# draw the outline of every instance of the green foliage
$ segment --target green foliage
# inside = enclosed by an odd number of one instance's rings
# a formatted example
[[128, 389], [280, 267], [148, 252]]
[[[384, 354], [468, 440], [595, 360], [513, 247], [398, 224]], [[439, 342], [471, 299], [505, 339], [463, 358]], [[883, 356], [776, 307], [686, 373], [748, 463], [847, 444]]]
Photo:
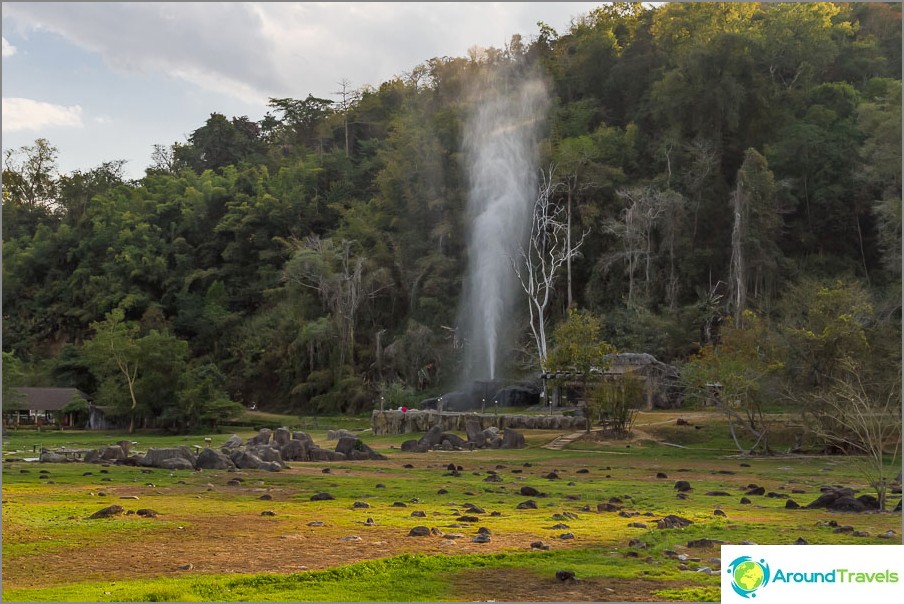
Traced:
[[549, 371], [571, 371], [588, 377], [594, 370], [605, 370], [607, 365], [605, 357], [615, 351], [611, 345], [600, 339], [602, 321], [591, 312], [581, 309], [570, 309], [566, 320], [555, 328], [553, 335], [554, 346], [547, 358], [544, 370]]

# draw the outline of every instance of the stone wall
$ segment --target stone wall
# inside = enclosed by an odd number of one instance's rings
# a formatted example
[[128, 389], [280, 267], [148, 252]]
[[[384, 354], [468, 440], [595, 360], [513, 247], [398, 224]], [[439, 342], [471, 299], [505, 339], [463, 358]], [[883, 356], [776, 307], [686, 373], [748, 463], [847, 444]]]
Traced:
[[510, 428], [522, 430], [541, 429], [563, 431], [586, 429], [586, 419], [582, 417], [575, 417], [560, 415], [505, 415], [445, 412], [412, 410], [404, 412], [396, 410], [379, 411], [374, 409], [371, 424], [374, 435], [388, 435], [426, 432], [437, 425], [445, 432], [465, 432], [467, 420], [479, 420], [482, 429], [493, 427], [501, 429]]

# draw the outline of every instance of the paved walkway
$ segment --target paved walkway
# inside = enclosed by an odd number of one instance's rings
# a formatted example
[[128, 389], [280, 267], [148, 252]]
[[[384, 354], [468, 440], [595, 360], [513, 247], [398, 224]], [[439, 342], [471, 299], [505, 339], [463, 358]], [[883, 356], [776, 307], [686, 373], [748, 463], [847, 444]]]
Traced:
[[562, 450], [567, 445], [576, 440], [585, 434], [586, 434], [585, 430], [566, 435], [560, 435], [552, 441], [541, 447], [553, 450]]

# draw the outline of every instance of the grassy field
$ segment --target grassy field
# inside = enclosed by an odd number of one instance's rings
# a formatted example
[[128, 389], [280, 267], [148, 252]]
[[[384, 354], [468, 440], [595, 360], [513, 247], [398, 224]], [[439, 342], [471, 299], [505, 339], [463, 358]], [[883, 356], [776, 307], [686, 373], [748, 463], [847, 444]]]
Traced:
[[[691, 547], [687, 543], [704, 538], [729, 543], [787, 544], [802, 538], [812, 544], [900, 544], [901, 514], [839, 514], [823, 510], [785, 509], [786, 496], [803, 506], [817, 498], [822, 484], [841, 484], [867, 492], [855, 458], [808, 456], [739, 458], [719, 417], [701, 412], [686, 416], [694, 426], [676, 426], [674, 413], [641, 414], [632, 440], [578, 439], [561, 452], [543, 448], [559, 434], [546, 431], [526, 432], [526, 449], [509, 451], [402, 453], [398, 446], [412, 435], [361, 438], [388, 457], [387, 461], [295, 463], [285, 472], [170, 471], [110, 465], [3, 462], [3, 597], [4, 601], [718, 601], [719, 597], [719, 546]], [[40, 447], [99, 447], [127, 437], [139, 450], [158, 446], [222, 444], [232, 433], [179, 437], [144, 434], [16, 431], [3, 440], [4, 459], [29, 457]], [[656, 521], [671, 513], [694, 521], [685, 529], [658, 529]], [[325, 432], [336, 424], [325, 419], [309, 432], [320, 445], [332, 447]], [[112, 504], [122, 505], [128, 513], [105, 519], [88, 519], [95, 511]], [[739, 500], [752, 482], [779, 496], [752, 496], [750, 505]], [[686, 500], [676, 498], [675, 480], [688, 480], [693, 488]], [[572, 570], [580, 580], [561, 583], [554, 578], [557, 570]], [[425, 537], [407, 536], [415, 525], [443, 532]], [[618, 511], [597, 511], [597, 504], [620, 500]], [[835, 532], [829, 520], [869, 535]], [[481, 526], [491, 532], [489, 543], [473, 542]], [[334, 500], [310, 501], [317, 492], [330, 492]], [[540, 496], [520, 495], [522, 485], [540, 490]], [[463, 467], [460, 476], [449, 475], [449, 463]], [[535, 540], [551, 546], [548, 551], [530, 549]], [[153, 509], [155, 518], [135, 515], [139, 509]], [[528, 498], [537, 509], [517, 509]], [[469, 503], [483, 510], [469, 513]], [[894, 530], [893, 539], [879, 537]]]

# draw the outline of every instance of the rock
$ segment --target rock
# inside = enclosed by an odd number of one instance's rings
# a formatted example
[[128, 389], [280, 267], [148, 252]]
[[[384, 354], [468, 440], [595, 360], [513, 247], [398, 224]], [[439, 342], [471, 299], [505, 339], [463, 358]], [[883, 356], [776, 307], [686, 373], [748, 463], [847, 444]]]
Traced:
[[274, 511], [270, 510], [265, 510], [260, 513], [261, 516], [276, 516], [276, 514]]
[[491, 533], [490, 529], [489, 529], [485, 527], [480, 527], [478, 530], [478, 534], [483, 534], [490, 535]]
[[211, 448], [205, 448], [198, 454], [195, 467], [198, 469], [223, 470], [235, 467], [235, 464], [224, 454]]
[[100, 459], [110, 461], [122, 460], [126, 458], [127, 454], [119, 444], [115, 446], [109, 446], [103, 449], [100, 454]]
[[689, 482], [684, 480], [679, 480], [674, 484], [674, 489], [680, 492], [686, 492], [691, 490], [691, 486]]
[[412, 440], [403, 441], [400, 448], [404, 452], [416, 452], [423, 453], [427, 451], [429, 448], [423, 445], [417, 440]]
[[[147, 452], [139, 463], [141, 466], [150, 467], [155, 467], [167, 469], [192, 469], [195, 467], [196, 457], [187, 446], [171, 448], [149, 448]], [[169, 459], [180, 459], [188, 462], [188, 466], [175, 467], [171, 465], [163, 465]]]
[[741, 504], [750, 504], [751, 502], [751, 500], [750, 499], [746, 497], [742, 497], [739, 502]]
[[273, 436], [273, 440], [275, 445], [280, 448], [286, 445], [292, 439], [291, 434], [287, 427], [279, 427], [275, 432]]
[[427, 516], [426, 512], [422, 511], [416, 511], [418, 510], [411, 512], [410, 516], [413, 517], [420, 517], [424, 518]]
[[606, 502], [604, 503], [599, 503], [597, 506], [597, 512], [615, 512], [620, 511], [621, 507], [615, 504]]
[[111, 505], [100, 510], [91, 515], [88, 519], [96, 519], [107, 518], [124, 513], [124, 508], [119, 505]]
[[491, 536], [488, 534], [481, 533], [472, 538], [472, 543], [489, 543], [491, 540]]
[[437, 491], [438, 496], [439, 495], [443, 495], [448, 493], [448, 490], [442, 488]]
[[367, 509], [371, 507], [368, 503], [360, 501], [356, 501], [352, 504], [353, 509]]
[[162, 461], [158, 467], [170, 470], [193, 470], [194, 466], [190, 460], [179, 458], [170, 458]]
[[309, 446], [314, 444], [311, 436], [306, 433], [302, 431], [293, 431], [291, 440], [297, 440], [307, 444]]
[[339, 429], [337, 430], [328, 430], [326, 435], [327, 440], [339, 440], [344, 437], [358, 438], [353, 433], [345, 429]]
[[312, 501], [319, 501], [334, 500], [335, 498], [333, 495], [327, 492], [319, 492], [309, 498]]
[[455, 434], [450, 432], [445, 432], [441, 434], [441, 442], [447, 442], [454, 448], [466, 448], [467, 444], [466, 440]]
[[544, 477], [548, 479], [553, 480], [559, 479], [559, 475], [555, 472], [551, 472], [547, 474]]
[[493, 475], [487, 476], [484, 480], [484, 482], [494, 483], [503, 482], [504, 480], [501, 476], [494, 474]]
[[763, 487], [756, 486], [756, 487], [751, 488], [744, 494], [747, 496], [760, 496], [765, 495], [766, 489]]
[[703, 538], [701, 539], [694, 540], [687, 542], [687, 547], [692, 548], [707, 548], [724, 545], [726, 543], [723, 541], [713, 539]]
[[307, 526], [314, 527], [322, 527], [324, 526], [324, 522], [320, 521], [314, 521], [307, 523]]
[[261, 462], [261, 463], [258, 469], [266, 471], [277, 472], [281, 471], [284, 467], [283, 464], [275, 461], [270, 462]]
[[141, 517], [152, 518], [157, 518], [158, 512], [154, 510], [150, 509], [143, 508], [136, 511], [136, 515]]
[[532, 487], [525, 485], [520, 488], [520, 494], [524, 496], [531, 497], [535, 497], [540, 495], [540, 492], [536, 489]]
[[479, 522], [480, 520], [479, 518], [475, 516], [464, 515], [457, 518], [457, 521], [462, 522]]
[[62, 455], [50, 452], [44, 452], [40, 453], [39, 460], [42, 463], [64, 463], [68, 461], [66, 457]]
[[310, 461], [346, 461], [346, 456], [342, 453], [318, 447], [309, 448]]
[[684, 492], [680, 492], [676, 494], [676, 498], [681, 500], [685, 500], [689, 498], [688, 494]]
[[269, 501], [273, 499], [271, 494], [264, 494], [259, 497], [259, 500]]
[[786, 500], [785, 508], [788, 509], [799, 509], [801, 506], [791, 499]]
[[714, 516], [725, 517], [727, 517], [724, 511], [719, 509], [715, 509], [713, 513]]
[[656, 474], [656, 478], [661, 479], [666, 479], [668, 478], [667, 474], [662, 472], [659, 472]]
[[538, 509], [536, 502], [532, 500], [528, 500], [518, 504], [515, 509]]
[[441, 536], [445, 539], [451, 540], [463, 538], [464, 536], [463, 534], [457, 533], [445, 533]]
[[399, 501], [392, 503], [392, 507], [397, 507], [406, 508], [407, 506], [407, 504], [403, 502], [397, 502]]
[[561, 534], [557, 537], [562, 540], [568, 540], [573, 539], [575, 538], [574, 534], [570, 532], [566, 532], [566, 533]]
[[730, 496], [731, 494], [727, 492], [723, 491], [710, 491], [705, 493], [706, 496], [719, 496], [717, 497], [726, 496]]
[[546, 544], [542, 541], [535, 541], [530, 544], [530, 549], [536, 549], [546, 551], [550, 550], [550, 546]]
[[285, 461], [307, 461], [311, 458], [308, 449], [308, 442], [293, 438], [280, 448], [280, 456]]
[[637, 528], [644, 529], [648, 528], [646, 523], [640, 522], [633, 522], [628, 524], [629, 527], [633, 528]]
[[228, 449], [232, 449], [240, 447], [243, 443], [242, 439], [238, 435], [234, 434], [221, 446]]
[[250, 446], [263, 445], [269, 444], [271, 438], [272, 432], [269, 428], [261, 428], [256, 436], [249, 438], [247, 442], [246, 441], [246, 446]]
[[792, 544], [799, 545], [808, 545], [809, 543], [804, 538], [800, 537]]
[[674, 515], [668, 515], [657, 522], [657, 527], [661, 529], [684, 528], [694, 523], [693, 522], [685, 518]]
[[188, 564], [181, 565], [177, 567], [177, 570], [188, 571], [192, 570], [193, 568], [193, 564], [191, 563], [186, 563]]
[[480, 508], [480, 507], [473, 504], [467, 504], [467, 508], [466, 511], [473, 514], [484, 514], [487, 512], [482, 508]]
[[419, 445], [427, 448], [428, 450], [442, 442], [443, 429], [439, 426], [434, 426], [417, 441]]
[[511, 428], [506, 428], [504, 432], [503, 439], [500, 448], [505, 449], [519, 449], [525, 447], [525, 438], [522, 434]]
[[431, 533], [429, 528], [425, 526], [415, 526], [409, 531], [408, 536], [415, 537], [423, 537], [430, 536]]
[[555, 575], [557, 580], [561, 582], [572, 581], [576, 580], [576, 576], [573, 571], [563, 570], [558, 570]]

